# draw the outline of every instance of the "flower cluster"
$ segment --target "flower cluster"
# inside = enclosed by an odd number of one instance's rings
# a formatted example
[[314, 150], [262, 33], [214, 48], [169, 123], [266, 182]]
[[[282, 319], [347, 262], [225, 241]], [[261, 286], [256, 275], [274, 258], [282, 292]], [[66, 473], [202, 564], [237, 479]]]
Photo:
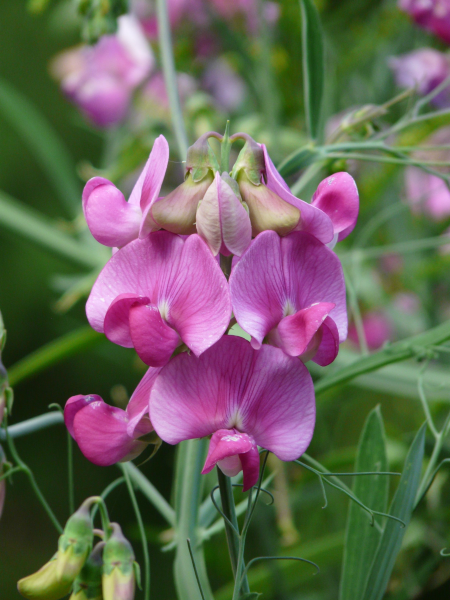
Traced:
[[418, 25], [440, 37], [441, 39], [450, 44], [450, 0], [399, 0], [399, 7], [410, 15]]
[[[18, 589], [22, 596], [30, 600], [57, 600], [71, 593], [70, 600], [102, 599], [107, 600], [132, 600], [134, 596], [137, 565], [132, 547], [123, 534], [118, 523], [109, 523], [105, 506], [101, 497], [92, 497], [87, 499], [69, 519], [59, 540], [57, 552], [43, 567], [33, 574], [21, 579], [18, 583]], [[95, 503], [101, 507], [104, 530], [94, 530], [90, 510]], [[102, 538], [94, 547], [94, 533]]]
[[[259, 474], [259, 445], [287, 462], [303, 454], [311, 439], [315, 420], [315, 401], [312, 381], [304, 362], [312, 360], [322, 366], [333, 362], [347, 333], [345, 285], [341, 264], [332, 247], [354, 229], [360, 203], [355, 183], [348, 173], [336, 173], [320, 183], [310, 204], [295, 197], [272, 163], [265, 147], [241, 132], [230, 137], [211, 132], [201, 137], [188, 151], [185, 182], [162, 198], [160, 192], [170, 152], [164, 136], [158, 138], [128, 201], [112, 182], [96, 176], [87, 183], [83, 195], [83, 210], [91, 232], [99, 242], [116, 249], [92, 288], [86, 309], [90, 325], [114, 343], [134, 349], [149, 369], [124, 410], [109, 406], [97, 395], [81, 395], [70, 398], [65, 407], [65, 423], [87, 459], [103, 466], [134, 458], [150, 443], [164, 441], [174, 445], [183, 440], [212, 436], [204, 474], [217, 464], [229, 477], [243, 471], [245, 491], [255, 484]], [[224, 167], [232, 142], [244, 143], [232, 170]], [[222, 144], [221, 167], [207, 140], [216, 137]], [[227, 333], [236, 321], [252, 341]]]

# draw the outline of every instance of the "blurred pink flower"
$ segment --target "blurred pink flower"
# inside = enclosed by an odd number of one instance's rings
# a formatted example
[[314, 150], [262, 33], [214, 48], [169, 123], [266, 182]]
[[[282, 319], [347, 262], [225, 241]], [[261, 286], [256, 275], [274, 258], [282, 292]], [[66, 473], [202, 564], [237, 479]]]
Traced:
[[399, 8], [409, 14], [418, 25], [431, 32], [450, 44], [450, 0], [399, 0]]
[[[147, 103], [164, 111], [169, 111], [169, 103], [163, 74], [161, 72], [157, 72], [151, 77], [142, 90], [142, 100]], [[197, 87], [197, 81], [191, 76], [184, 73], [177, 73], [177, 85], [180, 98], [182, 104], [186, 101], [188, 97], [194, 93]]]
[[415, 293], [411, 292], [400, 292], [395, 295], [393, 299], [393, 303], [396, 308], [403, 313], [406, 314], [412, 315], [418, 312], [421, 306], [421, 302], [419, 297]]
[[400, 273], [403, 269], [404, 265], [404, 261], [402, 255], [395, 253], [390, 254], [386, 254], [380, 258], [380, 266], [382, 271], [386, 273], [392, 274], [396, 274]]
[[[393, 334], [393, 331], [391, 323], [387, 316], [382, 311], [373, 311], [366, 313], [363, 317], [363, 328], [367, 344], [370, 350], [376, 350], [382, 347], [384, 343], [390, 340]], [[357, 331], [355, 325], [351, 324], [348, 331], [348, 337], [355, 345], [359, 345], [359, 341]]]
[[84, 46], [65, 51], [54, 59], [51, 66], [52, 73], [61, 83], [62, 89], [69, 98], [93, 124], [99, 127], [109, 127], [122, 121], [127, 113], [133, 92], [150, 74], [154, 66], [154, 56], [137, 20], [128, 14], [118, 19], [119, 27], [116, 35], [103, 36], [95, 46]]
[[257, 445], [269, 450], [282, 460], [290, 461], [299, 457], [306, 449], [311, 441], [315, 422], [315, 401], [312, 380], [305, 366], [297, 359], [286, 355], [279, 349], [266, 345], [255, 351], [245, 339], [231, 335], [226, 335], [199, 358], [185, 353], [178, 355], [162, 370], [155, 383], [150, 398], [150, 417], [158, 435], [167, 443], [176, 444], [184, 440], [212, 436], [207, 458], [202, 473], [208, 473], [217, 464], [226, 475], [233, 476], [243, 470], [243, 491], [248, 490], [257, 483], [259, 472], [259, 457]]
[[246, 92], [246, 87], [241, 77], [236, 73], [225, 59], [222, 57], [216, 59], [209, 63], [205, 70], [202, 82], [204, 87], [213, 97], [218, 107], [228, 112], [233, 112], [241, 105], [245, 98]]
[[107, 466], [119, 462], [132, 460], [144, 451], [149, 443], [138, 439], [154, 431], [148, 415], [149, 409], [148, 403], [151, 389], [160, 371], [160, 368], [149, 368], [131, 397], [126, 410], [106, 404], [99, 395], [79, 395], [71, 397], [66, 403], [64, 410], [64, 418], [67, 429], [80, 448], [85, 457], [96, 465]]
[[[397, 84], [401, 87], [416, 87], [419, 95], [426, 95], [434, 89], [450, 76], [450, 60], [448, 56], [436, 50], [429, 48], [424, 48], [405, 54], [395, 57], [391, 57], [388, 64], [394, 73]], [[450, 83], [449, 86], [439, 94], [431, 101], [438, 106], [446, 106], [450, 105]]]
[[233, 312], [241, 328], [251, 335], [253, 348], [260, 348], [265, 338], [271, 344], [280, 348], [289, 356], [299, 356], [303, 361], [312, 360], [322, 366], [330, 364], [337, 356], [340, 342], [347, 338], [347, 319], [345, 282], [340, 262], [335, 253], [309, 234], [297, 231], [281, 239], [274, 231], [267, 231], [258, 235], [233, 269], [230, 278], [230, 289]]

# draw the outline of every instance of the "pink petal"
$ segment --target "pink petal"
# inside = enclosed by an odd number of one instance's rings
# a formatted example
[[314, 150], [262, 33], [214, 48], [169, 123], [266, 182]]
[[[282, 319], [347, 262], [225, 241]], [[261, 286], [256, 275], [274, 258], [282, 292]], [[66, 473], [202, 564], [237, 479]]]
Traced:
[[315, 406], [313, 384], [307, 369], [298, 359], [287, 356], [279, 349], [264, 344], [257, 352], [246, 340], [235, 336], [225, 336], [199, 358], [184, 353], [175, 357], [163, 368], [152, 389], [150, 404], [150, 417], [158, 435], [168, 443], [175, 444], [183, 440], [204, 437], [222, 429], [236, 429], [253, 437], [257, 444], [273, 452], [282, 460], [292, 460], [303, 453], [311, 440], [315, 419]]
[[104, 325], [104, 332], [107, 338], [112, 342], [122, 346], [130, 348], [133, 347], [133, 343], [130, 332], [129, 313], [132, 306], [137, 305], [144, 305], [149, 303], [149, 298], [144, 296], [138, 296], [135, 294], [120, 294], [111, 304], [105, 316]]
[[152, 205], [158, 197], [160, 192], [167, 168], [169, 157], [169, 147], [167, 141], [161, 134], [155, 141], [153, 147], [146, 164], [133, 189], [129, 199], [129, 203], [136, 206], [139, 206], [142, 213], [142, 220], [139, 232], [139, 237], [143, 239], [150, 231], [154, 231], [160, 228], [158, 224], [153, 220], [150, 210]]
[[239, 325], [255, 339], [257, 345], [262, 343], [264, 338], [280, 321], [283, 317], [283, 309], [286, 298], [286, 294], [281, 257], [280, 237], [273, 231], [266, 231], [258, 235], [233, 269], [229, 280], [233, 311]]
[[178, 272], [174, 274], [165, 291], [160, 293], [160, 302], [167, 302], [168, 308], [167, 322], [178, 332], [182, 340], [195, 354], [199, 355], [215, 343], [225, 332], [231, 316], [231, 304], [227, 281], [218, 264], [205, 242], [196, 234], [188, 237], [184, 245]]
[[252, 232], [249, 215], [242, 204], [226, 181], [217, 172], [214, 182], [208, 189], [198, 208], [196, 218], [197, 230], [200, 236], [209, 246], [214, 255], [218, 254], [223, 244], [228, 252], [240, 256], [250, 244]]
[[320, 209], [329, 216], [333, 224], [335, 234], [339, 233], [338, 240], [339, 242], [352, 232], [356, 224], [359, 210], [359, 197], [357, 187], [353, 178], [347, 172], [338, 172], [327, 178], [320, 183], [312, 199], [312, 205]]
[[280, 175], [274, 165], [269, 156], [265, 145], [261, 144], [264, 154], [266, 173], [267, 187], [279, 195], [282, 199], [296, 207], [300, 210], [300, 220], [297, 229], [308, 232], [324, 243], [330, 242], [333, 238], [333, 225], [329, 217], [317, 207], [295, 197], [290, 191], [286, 183]]
[[74, 437], [85, 457], [95, 464], [102, 466], [108, 466], [124, 460], [130, 460], [140, 454], [145, 448], [147, 444], [134, 439], [128, 436], [127, 432], [128, 416], [126, 412], [118, 408], [107, 405], [101, 398], [99, 401], [93, 402], [76, 413], [73, 424], [74, 430]]
[[255, 446], [254, 440], [246, 434], [235, 430], [221, 429], [214, 433], [211, 439], [208, 453], [202, 473], [205, 474], [211, 471], [219, 460], [220, 461], [226, 458], [248, 452]]
[[311, 235], [304, 232], [294, 232], [281, 240], [281, 249], [284, 275], [287, 291], [287, 297], [297, 310], [308, 307], [318, 302], [335, 303], [335, 308], [330, 311], [330, 316], [338, 327], [340, 343], [347, 338], [347, 328], [346, 293], [344, 276], [340, 261], [336, 254]]
[[152, 367], [159, 367], [165, 365], [170, 359], [173, 352], [181, 342], [179, 335], [165, 322], [156, 306], [152, 305], [134, 305], [130, 310], [129, 314], [130, 332], [134, 347], [141, 360]]
[[316, 333], [319, 329], [331, 310], [335, 307], [335, 303], [319, 302], [309, 307], [303, 309], [292, 315], [287, 316], [283, 318], [276, 329], [273, 342], [290, 356], [299, 356], [306, 352], [308, 346]]
[[91, 403], [102, 400], [100, 396], [94, 394], [92, 395], [77, 395], [72, 397], [68, 399], [64, 408], [64, 418], [65, 424], [71, 436], [75, 439], [73, 424], [75, 416], [77, 412]]
[[242, 464], [243, 476], [243, 492], [245, 492], [257, 484], [259, 478], [260, 466], [260, 458], [258, 450], [256, 444], [249, 452], [240, 455], [240, 459]]
[[[129, 418], [129, 422], [127, 426], [127, 434], [131, 437], [135, 437], [135, 431], [141, 420], [149, 411], [150, 392], [161, 370], [160, 368], [156, 368], [150, 367], [145, 374], [133, 393], [126, 409]], [[152, 425], [149, 431], [153, 430]]]
[[96, 331], [103, 332], [105, 316], [112, 302], [119, 296], [123, 294], [130, 294], [150, 298], [151, 303], [157, 303], [158, 289], [166, 289], [168, 279], [173, 277], [177, 270], [184, 242], [179, 236], [165, 232], [155, 232], [144, 240], [135, 240], [114, 254], [102, 270], [93, 287], [86, 306], [86, 312], [89, 323]]
[[100, 178], [93, 178], [86, 185], [83, 194], [83, 210], [89, 229], [96, 240], [101, 244], [112, 247], [123, 247], [138, 236], [141, 214], [140, 208], [127, 203], [121, 191], [107, 180]]
[[332, 318], [327, 317], [322, 325], [322, 339], [316, 354], [313, 356], [312, 360], [321, 366], [326, 366], [332, 363], [335, 359], [339, 350], [339, 334], [335, 323]]

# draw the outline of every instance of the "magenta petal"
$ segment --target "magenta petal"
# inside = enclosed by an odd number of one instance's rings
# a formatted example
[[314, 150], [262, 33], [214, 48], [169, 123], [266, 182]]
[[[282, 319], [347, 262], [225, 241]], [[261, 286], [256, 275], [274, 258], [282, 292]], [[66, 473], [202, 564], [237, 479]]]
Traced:
[[338, 327], [340, 343], [347, 338], [347, 326], [346, 293], [345, 282], [341, 263], [336, 254], [312, 236], [304, 232], [294, 232], [281, 240], [281, 249], [284, 275], [287, 291], [287, 296], [295, 307], [299, 310], [310, 306], [318, 302], [335, 303], [335, 308], [330, 312], [330, 316]]
[[285, 352], [291, 356], [299, 356], [305, 352], [312, 339], [330, 312], [335, 307], [334, 303], [320, 302], [291, 315], [287, 316], [282, 319], [275, 331], [274, 342], [279, 347]]
[[233, 269], [229, 281], [233, 312], [240, 326], [254, 338], [257, 344], [261, 344], [264, 338], [279, 322], [283, 317], [283, 309], [286, 297], [281, 255], [280, 238], [274, 231], [265, 231], [258, 235]]
[[118, 408], [107, 405], [101, 400], [92, 403], [79, 411], [75, 416], [73, 424], [75, 439], [85, 457], [95, 464], [102, 466], [108, 466], [124, 460], [130, 460], [140, 454], [146, 448], [146, 443], [138, 441], [128, 436], [127, 432], [128, 416], [126, 412]]
[[312, 360], [321, 366], [326, 366], [332, 363], [337, 356], [339, 349], [339, 334], [336, 325], [331, 317], [326, 317], [322, 326], [322, 339], [319, 347], [316, 353], [312, 358]]
[[165, 175], [169, 158], [169, 147], [167, 141], [162, 134], [155, 141], [153, 147], [146, 164], [133, 189], [129, 199], [129, 203], [140, 207], [142, 214], [142, 220], [139, 232], [139, 237], [143, 238], [150, 232], [160, 229], [159, 225], [153, 220], [150, 209], [152, 205], [158, 198]]
[[159, 367], [165, 365], [169, 360], [173, 352], [181, 341], [178, 333], [167, 324], [162, 317], [157, 307], [152, 305], [136, 305], [130, 308], [129, 319], [131, 336], [135, 350], [143, 362], [153, 367]]
[[202, 473], [205, 474], [212, 470], [216, 463], [226, 458], [248, 452], [254, 447], [256, 447], [254, 440], [246, 434], [235, 430], [221, 429], [214, 433], [211, 439], [208, 453]]
[[165, 296], [160, 295], [161, 300], [166, 300], [169, 307], [167, 321], [179, 334], [184, 343], [198, 356], [216, 342], [224, 333], [228, 327], [231, 314], [231, 304], [227, 281], [218, 263], [212, 255], [207, 245], [197, 234], [188, 237], [184, 245], [180, 263], [177, 273], [167, 286], [167, 291]]
[[264, 154], [266, 173], [267, 187], [273, 191], [285, 201], [294, 206], [300, 210], [300, 220], [297, 229], [308, 232], [324, 243], [328, 243], [332, 241], [333, 237], [333, 225], [328, 215], [315, 206], [297, 198], [291, 193], [289, 188], [275, 167], [269, 156], [265, 145], [261, 144]]
[[85, 407], [90, 403], [102, 400], [100, 396], [93, 394], [95, 395], [77, 395], [72, 397], [68, 399], [64, 408], [64, 418], [65, 424], [71, 436], [74, 438], [74, 431], [73, 424], [75, 416], [79, 410]]
[[[156, 368], [150, 367], [145, 374], [133, 393], [127, 406], [126, 411], [129, 418], [129, 422], [127, 426], [127, 434], [131, 437], [136, 437], [135, 432], [137, 428], [142, 429], [141, 420], [149, 411], [149, 407], [150, 393], [155, 381], [161, 370], [160, 368]], [[146, 433], [154, 429], [153, 428], [150, 423], [150, 427]], [[142, 434], [139, 430], [139, 434], [142, 435]], [[148, 427], [148, 424], [144, 425]]]
[[353, 178], [347, 172], [341, 172], [331, 175], [320, 183], [312, 199], [312, 205], [320, 209], [329, 216], [333, 224], [334, 230], [334, 234], [339, 234], [338, 241], [340, 241], [349, 235], [356, 225], [359, 209], [359, 197], [357, 187]]
[[107, 338], [112, 342], [122, 346], [130, 348], [133, 347], [133, 343], [130, 332], [129, 313], [132, 306], [137, 305], [144, 305], [149, 303], [149, 298], [144, 296], [138, 296], [135, 294], [120, 294], [111, 304], [105, 316], [104, 325], [104, 332]]
[[258, 450], [256, 444], [246, 453], [239, 456], [242, 464], [243, 476], [243, 492], [245, 492], [257, 484], [259, 478], [260, 466], [260, 458]]
[[85, 206], [90, 195], [94, 190], [96, 188], [103, 185], [115, 185], [105, 178], [97, 176], [88, 180], [84, 187], [82, 194], [82, 203], [83, 211], [85, 210]]
[[[87, 183], [83, 195], [83, 205], [84, 213], [89, 229], [96, 240], [104, 245], [112, 247], [123, 247], [138, 236], [141, 214], [140, 208], [127, 203], [122, 193], [113, 184], [102, 178], [95, 178]], [[102, 180], [101, 185], [98, 180]]]
[[168, 443], [175, 444], [183, 440], [204, 437], [222, 429], [234, 429], [253, 437], [257, 444], [273, 452], [282, 460], [293, 460], [303, 453], [311, 440], [315, 419], [315, 405], [313, 384], [307, 369], [297, 358], [289, 357], [281, 350], [265, 344], [259, 350], [254, 350], [248, 341], [238, 337], [226, 335], [198, 358], [184, 353], [175, 357], [163, 368], [152, 389], [150, 404], [150, 417], [157, 434]]

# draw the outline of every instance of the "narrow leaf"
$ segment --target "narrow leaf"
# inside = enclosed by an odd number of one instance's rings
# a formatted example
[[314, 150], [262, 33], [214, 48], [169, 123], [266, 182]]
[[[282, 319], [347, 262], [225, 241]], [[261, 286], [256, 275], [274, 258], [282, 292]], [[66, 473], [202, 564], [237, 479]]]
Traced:
[[76, 175], [75, 165], [66, 147], [51, 125], [30, 100], [24, 96], [9, 83], [0, 78], [0, 113], [11, 125], [25, 142], [33, 154], [36, 160], [42, 167], [67, 210], [68, 216], [75, 217], [79, 213], [81, 198], [81, 187]]
[[321, 115], [324, 85], [324, 47], [322, 30], [318, 12], [314, 4], [313, 0], [300, 0], [302, 20], [303, 76], [304, 93], [306, 116], [310, 136], [314, 139], [318, 137]]
[[[387, 520], [368, 579], [363, 600], [381, 600], [384, 596], [397, 556], [400, 551], [406, 528], [402, 528], [400, 524], [392, 520]], [[414, 439], [406, 458], [403, 472], [390, 508], [389, 513], [402, 519], [408, 525], [410, 521], [420, 480], [420, 476], [424, 453], [424, 447], [426, 427], [426, 423], [424, 423]]]
[[[358, 600], [362, 597], [367, 579], [380, 539], [380, 534], [377, 529], [368, 523], [367, 516], [356, 504], [351, 503], [349, 507], [345, 541], [343, 566], [340, 589], [340, 600]], [[382, 417], [378, 406], [369, 415], [366, 421], [360, 438], [355, 466], [355, 472], [371, 471], [388, 471], [388, 466]], [[374, 510], [386, 513], [389, 485], [389, 478], [385, 476], [371, 476], [356, 477], [353, 489], [354, 494], [365, 504]]]

